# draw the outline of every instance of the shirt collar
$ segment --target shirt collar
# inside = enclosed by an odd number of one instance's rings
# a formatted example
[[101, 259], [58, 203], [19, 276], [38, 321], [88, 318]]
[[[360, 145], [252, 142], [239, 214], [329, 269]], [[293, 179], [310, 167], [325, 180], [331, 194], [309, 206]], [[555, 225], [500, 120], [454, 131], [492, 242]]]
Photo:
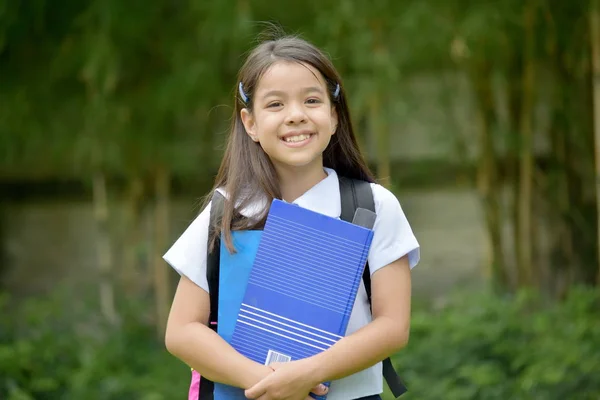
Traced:
[[[294, 201], [292, 203], [309, 210], [334, 218], [339, 218], [341, 214], [341, 197], [339, 189], [339, 182], [337, 174], [334, 169], [324, 168], [328, 176], [319, 182]], [[264, 208], [264, 202], [260, 201], [249, 205], [239, 212], [243, 215], [250, 218], [258, 214]], [[216, 189], [226, 197], [229, 196], [223, 188]]]
[[293, 203], [303, 208], [332, 217], [336, 218], [341, 215], [341, 210], [339, 184], [337, 173], [333, 169], [327, 168], [323, 168], [327, 174], [327, 177], [319, 182], [294, 201]]

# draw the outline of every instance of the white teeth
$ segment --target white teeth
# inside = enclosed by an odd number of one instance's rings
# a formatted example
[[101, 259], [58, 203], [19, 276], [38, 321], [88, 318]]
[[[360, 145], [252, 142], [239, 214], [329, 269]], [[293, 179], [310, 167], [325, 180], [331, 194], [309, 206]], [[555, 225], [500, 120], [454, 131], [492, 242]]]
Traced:
[[311, 136], [307, 134], [302, 134], [300, 135], [287, 137], [283, 139], [287, 142], [299, 142], [307, 139]]

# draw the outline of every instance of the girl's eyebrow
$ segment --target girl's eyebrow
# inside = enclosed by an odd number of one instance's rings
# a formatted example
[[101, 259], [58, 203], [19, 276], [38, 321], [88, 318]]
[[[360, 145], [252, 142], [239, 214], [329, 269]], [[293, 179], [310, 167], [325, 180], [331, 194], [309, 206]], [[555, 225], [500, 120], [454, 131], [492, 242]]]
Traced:
[[[265, 99], [271, 96], [277, 96], [282, 97], [286, 95], [287, 94], [283, 91], [279, 90], [270, 90], [263, 95], [262, 98]], [[314, 86], [303, 88], [301, 92], [304, 94], [307, 94], [312, 92], [316, 92], [320, 94], [323, 94], [323, 89], [319, 87], [315, 86]]]
[[308, 87], [302, 90], [303, 93], [307, 93], [316, 92], [320, 94], [323, 94], [323, 92], [322, 88], [315, 86], [311, 86], [313, 87]]
[[285, 95], [285, 94], [283, 91], [279, 90], [270, 90], [263, 95], [262, 98], [265, 99], [269, 97], [274, 96], [281, 97]]

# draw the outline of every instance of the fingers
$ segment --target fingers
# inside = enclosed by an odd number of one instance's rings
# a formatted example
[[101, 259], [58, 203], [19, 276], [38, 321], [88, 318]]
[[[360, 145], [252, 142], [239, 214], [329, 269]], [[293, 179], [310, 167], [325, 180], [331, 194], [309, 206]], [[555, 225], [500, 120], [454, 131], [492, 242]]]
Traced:
[[247, 399], [257, 399], [255, 400], [263, 399], [263, 395], [265, 395], [266, 391], [265, 389], [260, 386], [260, 381], [258, 384], [253, 387], [246, 390], [244, 394]]
[[314, 394], [318, 396], [321, 396], [327, 394], [329, 389], [326, 385], [322, 384], [320, 384], [316, 386], [310, 391]]

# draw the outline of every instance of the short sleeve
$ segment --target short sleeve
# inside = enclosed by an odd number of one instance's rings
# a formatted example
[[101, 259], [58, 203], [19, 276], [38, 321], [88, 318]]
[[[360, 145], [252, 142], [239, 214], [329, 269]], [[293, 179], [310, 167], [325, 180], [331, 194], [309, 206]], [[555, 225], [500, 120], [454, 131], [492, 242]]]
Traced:
[[408, 254], [409, 265], [411, 269], [418, 264], [420, 257], [420, 246], [404, 213], [398, 200], [392, 192], [380, 185], [376, 184], [371, 184], [373, 193], [377, 217], [374, 226], [374, 235], [372, 244], [368, 257], [369, 267], [372, 274], [379, 269], [397, 260]]
[[207, 252], [208, 229], [210, 220], [210, 210], [211, 206], [210, 202], [201, 213], [188, 227], [164, 255], [163, 258], [167, 263], [181, 275], [186, 277], [192, 281], [201, 288], [208, 292], [209, 290], [206, 274]]

